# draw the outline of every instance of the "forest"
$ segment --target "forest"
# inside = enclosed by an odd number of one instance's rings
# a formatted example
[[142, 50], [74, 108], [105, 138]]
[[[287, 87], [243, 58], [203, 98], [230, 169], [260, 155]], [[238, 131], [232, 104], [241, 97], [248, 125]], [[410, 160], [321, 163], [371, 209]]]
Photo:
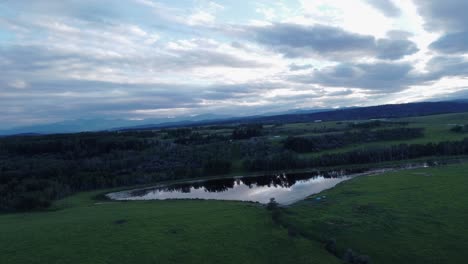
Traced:
[[[301, 169], [356, 164], [364, 164], [414, 159], [422, 157], [468, 155], [468, 139], [420, 143], [404, 143], [424, 138], [426, 128], [410, 126], [408, 122], [372, 121], [361, 122], [339, 122], [326, 124], [304, 123], [294, 124], [290, 126], [278, 124], [242, 124], [159, 129], [159, 130], [105, 132], [28, 136], [16, 136], [0, 138], [0, 208], [3, 212], [32, 210], [50, 207], [52, 201], [83, 191], [113, 187], [138, 185], [170, 180], [233, 174], [247, 174], [253, 172], [283, 171]], [[323, 152], [329, 150], [338, 150], [349, 146], [367, 144], [374, 142], [391, 142], [383, 145], [329, 153]], [[446, 129], [447, 133], [460, 133], [457, 128]], [[315, 152], [313, 156], [301, 155]]]

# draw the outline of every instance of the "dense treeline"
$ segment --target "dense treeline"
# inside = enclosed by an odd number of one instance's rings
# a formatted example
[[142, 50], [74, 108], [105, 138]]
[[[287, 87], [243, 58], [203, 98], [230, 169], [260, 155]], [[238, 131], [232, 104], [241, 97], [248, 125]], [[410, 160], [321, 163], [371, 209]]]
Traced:
[[344, 165], [353, 164], [362, 164], [404, 160], [432, 156], [441, 156], [468, 155], [468, 138], [461, 141], [452, 141], [436, 143], [418, 144], [402, 144], [384, 148], [365, 149], [333, 154], [327, 154], [313, 158], [300, 158], [296, 153], [286, 152], [264, 156], [257, 156], [252, 159], [244, 160], [244, 168], [249, 171], [258, 171], [281, 170]]
[[130, 132], [88, 133], [26, 137], [10, 137], [0, 139], [0, 211], [25, 210], [48, 207], [52, 201], [79, 191], [138, 184], [158, 181], [230, 173], [232, 156], [230, 148], [223, 148], [225, 142], [205, 138], [203, 144], [199, 145], [183, 142], [185, 136], [195, 134], [190, 131], [175, 130], [159, 132]]
[[393, 129], [371, 130], [363, 130], [356, 132], [348, 132], [337, 134], [328, 134], [319, 136], [305, 137], [288, 137], [284, 142], [284, 148], [290, 150], [300, 153], [315, 152], [330, 149], [340, 148], [346, 145], [351, 144], [380, 141], [411, 139], [417, 138], [423, 136], [423, 128], [395, 128]]
[[[283, 142], [269, 139], [281, 129], [281, 133], [288, 133], [287, 127], [254, 125], [220, 126], [218, 131], [209, 127], [166, 129], [155, 131], [142, 131], [85, 133], [41, 136], [21, 136], [0, 138], [0, 211], [28, 210], [48, 207], [52, 201], [80, 191], [122, 186], [151, 183], [160, 181], [201, 177], [209, 175], [218, 175], [231, 173], [234, 169], [252, 171], [278, 170], [395, 160], [434, 155], [445, 155], [466, 154], [466, 141], [455, 143], [448, 142], [434, 145], [401, 145], [385, 149], [369, 149], [346, 153], [322, 156], [311, 159], [301, 159], [297, 153], [336, 148], [352, 143], [388, 140], [411, 139], [422, 135], [422, 129], [402, 127], [398, 123], [396, 128], [387, 129], [382, 127], [389, 125], [372, 123], [364, 126], [339, 128], [339, 133], [335, 128], [314, 126], [308, 131], [333, 132], [318, 136], [306, 137], [289, 137]], [[293, 132], [305, 126], [292, 127]]]
[[235, 128], [233, 132], [232, 133], [232, 139], [236, 140], [243, 139], [249, 139], [249, 138], [261, 136], [263, 127], [261, 124], [251, 124], [249, 125], [243, 125]]
[[175, 139], [174, 143], [186, 145], [199, 145], [212, 143], [221, 141], [225, 141], [231, 139], [227, 136], [225, 136], [217, 134], [201, 135], [203, 134], [196, 132], [191, 132], [190, 134], [179, 137]]
[[47, 136], [46, 138], [39, 140], [35, 137], [18, 138], [2, 142], [0, 151], [5, 152], [8, 154], [27, 155], [50, 154], [72, 154], [71, 158], [76, 158], [80, 156], [98, 155], [117, 150], [133, 150], [138, 151], [143, 150], [146, 146], [146, 142], [139, 138], [131, 136], [123, 137], [115, 136], [91, 137], [85, 134], [82, 134], [68, 138], [64, 137], [58, 138], [52, 138], [52, 136]]
[[356, 122], [352, 123], [349, 125], [351, 128], [364, 129], [369, 129], [376, 128], [384, 126], [393, 125], [408, 125], [408, 122], [396, 122], [388, 121], [376, 120], [372, 120], [374, 121], [362, 122]]
[[468, 133], [468, 125], [458, 125], [454, 126], [451, 130], [452, 132], [461, 133]]

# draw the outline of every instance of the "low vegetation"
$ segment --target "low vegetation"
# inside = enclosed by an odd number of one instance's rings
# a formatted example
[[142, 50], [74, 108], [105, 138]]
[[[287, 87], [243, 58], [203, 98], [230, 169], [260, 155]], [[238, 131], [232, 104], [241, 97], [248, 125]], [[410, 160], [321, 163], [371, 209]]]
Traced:
[[455, 125], [451, 130], [452, 132], [461, 133], [468, 133], [468, 125]]
[[465, 194], [468, 186], [468, 163], [400, 171], [376, 176], [364, 176], [353, 179], [321, 194], [328, 198], [319, 200], [313, 196], [286, 209], [281, 221], [293, 226], [306, 237], [314, 241], [321, 241], [326, 249], [344, 259], [349, 259], [351, 252], [353, 256], [367, 255], [373, 263], [385, 264], [402, 263], [424, 264], [433, 263], [464, 263], [468, 257], [468, 253], [465, 249], [468, 244], [468, 226], [465, 220], [468, 219], [468, 198]]
[[146, 202], [114, 202], [96, 201], [91, 198], [101, 192], [78, 194], [60, 201], [54, 205], [54, 211], [29, 213], [0, 215], [0, 263], [11, 264], [58, 263], [81, 264], [112, 263], [116, 264], [139, 263], [198, 263], [202, 264], [217, 263], [294, 263], [339, 264], [340, 261], [325, 251], [318, 242], [299, 237], [292, 239], [288, 234], [287, 230], [274, 224], [269, 213], [261, 206], [251, 203], [216, 201], [168, 201]]

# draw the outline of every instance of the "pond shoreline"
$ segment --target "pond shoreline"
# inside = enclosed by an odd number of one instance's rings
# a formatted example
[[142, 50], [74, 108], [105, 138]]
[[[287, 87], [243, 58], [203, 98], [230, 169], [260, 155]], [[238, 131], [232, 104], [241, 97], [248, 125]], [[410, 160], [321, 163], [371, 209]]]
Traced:
[[[388, 166], [380, 168], [361, 168], [321, 171], [316, 169], [309, 172], [293, 173], [282, 173], [254, 176], [239, 176], [223, 177], [207, 179], [192, 179], [184, 181], [179, 181], [175, 183], [162, 183], [139, 188], [134, 188], [105, 194], [106, 198], [113, 201], [164, 200], [194, 200], [198, 199], [205, 200], [219, 200], [267, 203], [267, 198], [272, 198], [279, 195], [280, 203], [286, 206], [335, 187], [342, 182], [361, 176], [376, 175], [388, 172], [395, 171], [429, 167], [428, 162], [416, 163], [413, 162], [392, 167]], [[266, 193], [271, 192], [271, 197], [260, 196], [257, 192]], [[288, 194], [284, 194], [285, 190], [289, 190]], [[432, 165], [439, 165], [435, 161]], [[309, 189], [304, 190], [306, 185]], [[236, 194], [234, 189], [238, 189]], [[243, 189], [240, 194], [239, 189]]]

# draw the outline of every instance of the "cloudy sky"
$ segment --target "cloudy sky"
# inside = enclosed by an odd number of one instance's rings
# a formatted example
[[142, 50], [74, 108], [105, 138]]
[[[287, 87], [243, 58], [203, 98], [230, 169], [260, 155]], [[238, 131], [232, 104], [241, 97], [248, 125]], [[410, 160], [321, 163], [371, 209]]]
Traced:
[[260, 0], [256, 1], [228, 0], [98, 0], [0, 0], [0, 128], [82, 118], [107, 118], [140, 119], [209, 113], [218, 114], [243, 115], [299, 108], [336, 107], [461, 98], [468, 98], [468, 5], [468, 1], [456, 0]]

